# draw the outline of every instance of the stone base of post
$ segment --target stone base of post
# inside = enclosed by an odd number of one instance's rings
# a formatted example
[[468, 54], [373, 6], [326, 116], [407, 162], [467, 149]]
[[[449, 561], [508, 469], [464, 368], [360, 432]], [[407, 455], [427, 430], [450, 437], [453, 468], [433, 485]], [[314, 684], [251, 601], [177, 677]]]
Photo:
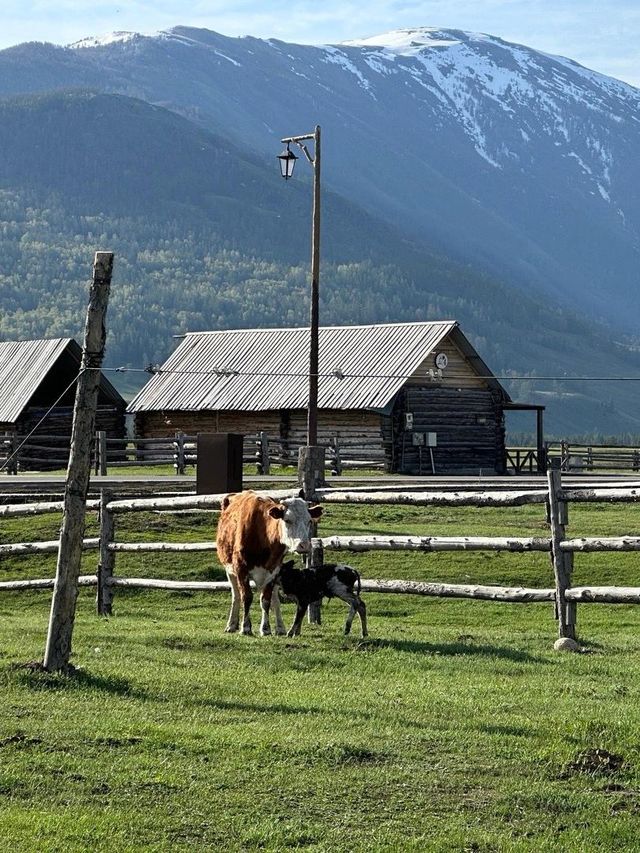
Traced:
[[304, 491], [305, 499], [309, 501], [315, 500], [316, 490], [325, 486], [325, 448], [321, 446], [304, 446], [299, 448], [298, 467], [298, 483]]

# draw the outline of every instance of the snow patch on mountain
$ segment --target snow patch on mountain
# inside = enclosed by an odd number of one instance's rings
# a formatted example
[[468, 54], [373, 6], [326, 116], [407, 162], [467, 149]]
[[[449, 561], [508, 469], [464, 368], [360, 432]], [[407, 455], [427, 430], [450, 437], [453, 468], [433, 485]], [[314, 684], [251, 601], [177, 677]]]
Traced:
[[375, 99], [375, 95], [371, 89], [371, 83], [353, 63], [348, 58], [343, 51], [336, 47], [332, 46], [323, 46], [325, 54], [323, 61], [328, 63], [332, 63], [340, 66], [358, 78], [359, 85]]
[[141, 33], [124, 31], [116, 31], [100, 36], [95, 36], [87, 37], [76, 42], [67, 45], [68, 48], [77, 49], [92, 48], [116, 44], [117, 43], [127, 43], [142, 37]]
[[[494, 167], [501, 168], [518, 158], [494, 132], [495, 119], [489, 114], [492, 103], [509, 120], [525, 113], [536, 115], [538, 127], [555, 147], [572, 149], [585, 142], [582, 127], [567, 124], [567, 113], [583, 108], [619, 124], [628, 119], [639, 123], [640, 91], [624, 83], [589, 70], [568, 59], [553, 56], [485, 34], [422, 27], [396, 30], [367, 38], [342, 42], [341, 47], [350, 52], [350, 58], [340, 62], [354, 70], [352, 50], [358, 49], [363, 60], [375, 74], [407, 74], [414, 83], [436, 98], [436, 107], [444, 117], [454, 114], [479, 155]], [[609, 184], [611, 162], [605, 144], [590, 139], [587, 143], [591, 164], [583, 170], [594, 181], [594, 188]], [[527, 143], [531, 141], [530, 128], [519, 128], [521, 138]]]

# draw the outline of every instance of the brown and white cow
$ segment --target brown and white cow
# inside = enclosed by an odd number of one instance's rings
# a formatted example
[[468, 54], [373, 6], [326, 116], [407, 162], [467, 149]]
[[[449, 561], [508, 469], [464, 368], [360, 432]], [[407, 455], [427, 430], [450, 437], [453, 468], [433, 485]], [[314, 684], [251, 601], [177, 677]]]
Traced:
[[[296, 497], [277, 501], [256, 495], [252, 490], [224, 497], [217, 532], [217, 555], [226, 572], [232, 589], [232, 602], [226, 632], [238, 631], [240, 601], [243, 605], [242, 634], [251, 634], [250, 608], [253, 598], [249, 580], [253, 580], [261, 595], [262, 618], [260, 632], [263, 636], [271, 633], [269, 618], [274, 579], [286, 552], [305, 553], [309, 551], [312, 531], [312, 522], [320, 517], [323, 509], [319, 506], [309, 507], [302, 498]], [[277, 593], [273, 602], [276, 621], [276, 633], [285, 635], [286, 631], [282, 618]]]

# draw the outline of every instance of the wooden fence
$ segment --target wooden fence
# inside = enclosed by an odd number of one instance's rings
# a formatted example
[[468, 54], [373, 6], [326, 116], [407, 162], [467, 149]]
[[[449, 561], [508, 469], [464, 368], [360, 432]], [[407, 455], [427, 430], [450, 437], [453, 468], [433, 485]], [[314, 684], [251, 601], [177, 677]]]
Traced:
[[[515, 603], [553, 601], [560, 636], [575, 638], [577, 603], [640, 603], [640, 587], [616, 587], [604, 586], [572, 587], [571, 582], [574, 554], [581, 552], [640, 552], [640, 536], [568, 538], [566, 532], [569, 504], [588, 502], [640, 502], [640, 487], [563, 488], [559, 469], [549, 471], [547, 489], [475, 491], [465, 490], [444, 492], [342, 491], [327, 488], [319, 491], [318, 498], [326, 504], [382, 504], [432, 506], [514, 507], [535, 504], [546, 505], [549, 535], [538, 537], [452, 536], [330, 536], [312, 539], [311, 565], [321, 565], [326, 552], [403, 551], [407, 552], [484, 551], [502, 551], [519, 553], [546, 552], [550, 554], [554, 585], [543, 589], [489, 585], [417, 582], [410, 580], [363, 580], [362, 589], [373, 592], [476, 599]], [[230, 588], [226, 582], [187, 581], [120, 577], [115, 572], [118, 553], [180, 552], [214, 552], [215, 542], [188, 543], [162, 542], [131, 543], [118, 541], [116, 534], [117, 518], [124, 513], [160, 510], [167, 511], [219, 509], [224, 495], [208, 495], [128, 500], [114, 500], [104, 491], [100, 501], [88, 502], [87, 509], [100, 512], [100, 537], [84, 540], [84, 550], [98, 550], [99, 558], [96, 575], [82, 576], [80, 585], [97, 587], [97, 607], [100, 614], [111, 613], [113, 593], [118, 588], [158, 588], [170, 590], [220, 590]], [[61, 501], [27, 505], [0, 506], [0, 518], [62, 511]], [[58, 542], [0, 544], [0, 555], [13, 555], [57, 552]], [[53, 578], [0, 582], [0, 590], [38, 589], [53, 587]], [[276, 498], [292, 495], [291, 489], [269, 493]]]
[[566, 441], [548, 443], [548, 451], [552, 458], [559, 458], [562, 471], [569, 472], [611, 470], [636, 472], [640, 471], [640, 448], [633, 446], [625, 446], [582, 444]]
[[[105, 476], [110, 470], [134, 467], [148, 467], [171, 464], [178, 475], [185, 475], [189, 468], [197, 464], [197, 436], [177, 431], [173, 436], [158, 438], [109, 438], [104, 430], [95, 433], [93, 456], [94, 473]], [[16, 474], [21, 471], [66, 469], [70, 446], [68, 437], [48, 435], [34, 437], [22, 445], [20, 436], [15, 433], [0, 434], [0, 467], [4, 466], [5, 473]], [[284, 439], [261, 432], [253, 435], [244, 435], [243, 464], [255, 464], [257, 475], [269, 475], [273, 465], [286, 466], [297, 466], [297, 449]], [[381, 469], [385, 467], [358, 444], [335, 435], [327, 446], [326, 467], [332, 474], [341, 475], [346, 469], [363, 468]]]

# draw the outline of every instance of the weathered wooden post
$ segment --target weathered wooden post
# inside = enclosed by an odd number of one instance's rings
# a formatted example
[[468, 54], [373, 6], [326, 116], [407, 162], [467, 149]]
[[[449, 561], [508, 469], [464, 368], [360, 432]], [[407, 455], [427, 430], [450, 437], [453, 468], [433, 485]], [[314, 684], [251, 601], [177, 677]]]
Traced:
[[261, 461], [262, 473], [266, 475], [270, 474], [269, 442], [267, 433], [261, 430], [260, 435], [260, 443]]
[[18, 471], [18, 458], [16, 450], [18, 445], [18, 439], [15, 431], [6, 431], [4, 434], [4, 439], [3, 444], [6, 455], [5, 467], [7, 475], [17, 475]]
[[566, 602], [565, 592], [570, 587], [573, 567], [573, 554], [569, 552], [563, 552], [560, 548], [560, 542], [566, 538], [566, 526], [568, 522], [568, 507], [567, 502], [561, 499], [561, 473], [558, 467], [553, 466], [548, 472], [548, 485], [549, 489], [548, 508], [549, 520], [551, 531], [551, 557], [555, 580], [555, 610], [558, 623], [559, 638], [565, 638], [576, 639], [576, 602]]
[[101, 367], [103, 359], [106, 336], [105, 319], [109, 296], [113, 264], [113, 252], [96, 252], [87, 313], [81, 367], [77, 382], [69, 460], [65, 487], [62, 525], [60, 535], [56, 575], [43, 666], [50, 671], [67, 670], [70, 660], [85, 523], [85, 506], [91, 469], [91, 455]]
[[185, 442], [185, 434], [181, 431], [176, 431], [174, 445], [175, 449], [174, 466], [177, 475], [185, 475], [186, 471]]
[[[318, 569], [322, 567], [324, 558], [323, 545], [322, 540], [318, 538], [311, 538], [311, 549], [308, 564], [310, 569]], [[321, 625], [321, 617], [322, 599], [311, 603], [308, 608], [308, 620], [309, 624]]]
[[311, 501], [315, 499], [317, 489], [325, 486], [325, 450], [324, 446], [308, 446], [299, 447], [298, 479], [298, 483], [303, 489], [306, 501]]
[[97, 569], [97, 577], [98, 581], [96, 601], [97, 613], [101, 615], [111, 615], [112, 611], [113, 590], [110, 581], [114, 573], [116, 552], [109, 550], [109, 545], [115, 540], [114, 531], [115, 533], [114, 515], [108, 507], [113, 496], [109, 491], [101, 490], [100, 499], [100, 532], [99, 561]]
[[340, 444], [338, 435], [336, 435], [333, 440], [331, 445], [333, 458], [333, 463], [331, 473], [333, 475], [338, 476], [342, 475], [343, 470], [341, 456]]
[[100, 476], [107, 476], [107, 436], [106, 431], [101, 430], [96, 432], [97, 440], [97, 449], [96, 470], [96, 474], [100, 473]]

